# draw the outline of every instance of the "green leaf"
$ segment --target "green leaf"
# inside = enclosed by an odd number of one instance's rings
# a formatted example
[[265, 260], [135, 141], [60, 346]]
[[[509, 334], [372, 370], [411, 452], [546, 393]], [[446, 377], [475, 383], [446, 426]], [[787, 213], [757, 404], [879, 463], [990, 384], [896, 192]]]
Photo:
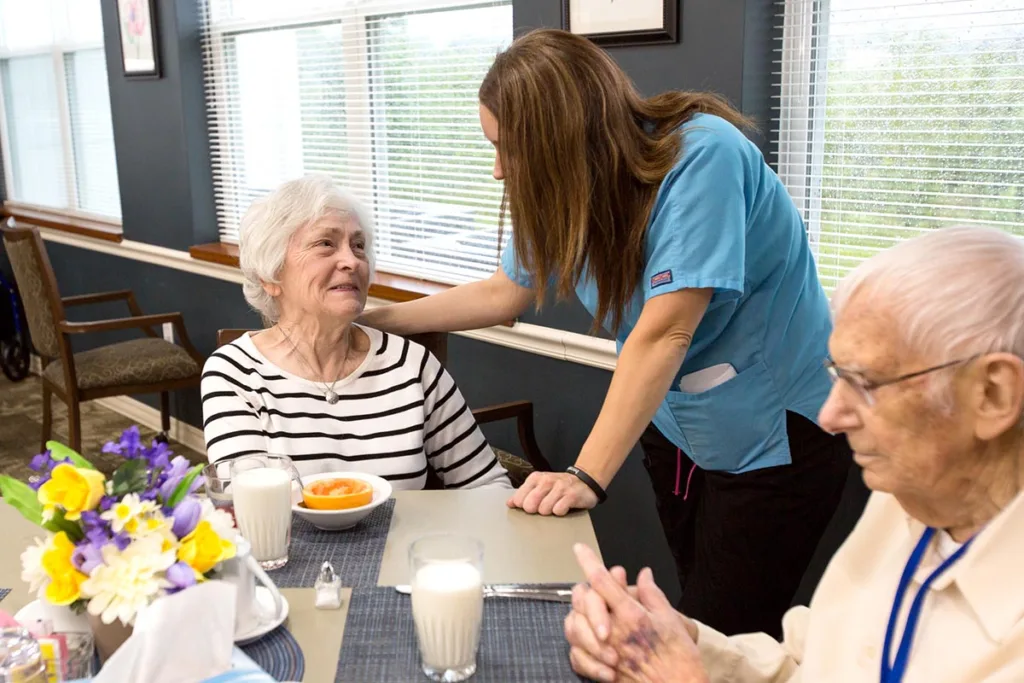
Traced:
[[55, 533], [64, 531], [72, 542], [76, 542], [84, 538], [84, 533], [79, 523], [73, 522], [66, 519], [64, 511], [58, 507], [54, 515], [49, 521], [42, 523], [42, 527]]
[[48, 441], [45, 446], [51, 453], [52, 458], [59, 461], [68, 460], [77, 467], [96, 470], [96, 467], [72, 449], [55, 441]]
[[0, 478], [0, 494], [5, 502], [17, 510], [21, 515], [34, 524], [42, 526], [42, 517], [43, 507], [38, 498], [37, 492], [25, 483], [3, 474]]
[[204, 465], [200, 464], [193, 467], [188, 472], [172, 493], [169, 499], [165, 501], [165, 505], [172, 508], [184, 499], [188, 492], [193, 482], [203, 469]]
[[130, 493], [140, 493], [147, 488], [148, 482], [147, 466], [145, 461], [141, 459], [127, 461], [115, 470], [112, 477], [112, 493], [115, 497], [120, 498]]

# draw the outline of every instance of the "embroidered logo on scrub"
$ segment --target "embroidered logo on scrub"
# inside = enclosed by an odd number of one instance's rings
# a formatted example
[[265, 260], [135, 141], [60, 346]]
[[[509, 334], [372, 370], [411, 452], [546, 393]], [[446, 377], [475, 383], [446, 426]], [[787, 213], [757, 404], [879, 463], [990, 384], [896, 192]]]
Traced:
[[671, 270], [664, 270], [652, 276], [650, 282], [650, 286], [652, 289], [663, 285], [672, 283], [673, 279]]

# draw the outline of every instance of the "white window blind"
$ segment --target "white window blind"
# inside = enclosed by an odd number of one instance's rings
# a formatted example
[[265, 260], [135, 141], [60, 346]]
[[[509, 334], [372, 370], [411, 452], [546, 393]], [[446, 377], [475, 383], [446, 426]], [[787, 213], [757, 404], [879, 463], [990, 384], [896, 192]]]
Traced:
[[989, 225], [1024, 236], [1024, 0], [790, 0], [778, 3], [783, 28], [776, 65], [781, 88], [778, 110], [778, 170], [806, 219], [824, 287], [829, 291], [858, 263], [893, 244], [928, 230], [955, 224]]
[[121, 213], [99, 0], [0, 0], [0, 146], [8, 199], [21, 204], [107, 218], [119, 218]]
[[511, 2], [451, 0], [246, 0], [203, 0], [203, 45], [214, 182], [222, 240], [237, 243], [239, 221], [251, 202], [285, 181], [312, 172], [326, 172], [373, 207], [377, 225], [376, 251], [379, 270], [453, 283], [489, 277], [497, 265], [497, 230], [502, 188], [491, 176], [494, 151], [479, 129], [477, 88], [498, 51], [512, 40]]

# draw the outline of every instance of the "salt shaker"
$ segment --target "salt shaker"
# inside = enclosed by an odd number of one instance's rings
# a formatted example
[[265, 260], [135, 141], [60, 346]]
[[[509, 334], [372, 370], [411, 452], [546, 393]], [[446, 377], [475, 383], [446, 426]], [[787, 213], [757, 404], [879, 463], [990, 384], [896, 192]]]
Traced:
[[314, 585], [315, 591], [315, 608], [320, 609], [341, 609], [341, 580], [329, 561], [324, 561]]

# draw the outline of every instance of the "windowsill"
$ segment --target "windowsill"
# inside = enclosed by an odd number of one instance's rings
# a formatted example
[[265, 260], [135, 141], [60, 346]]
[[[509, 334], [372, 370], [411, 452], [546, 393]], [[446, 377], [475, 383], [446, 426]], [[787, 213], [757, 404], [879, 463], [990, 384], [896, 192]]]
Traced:
[[[393, 302], [403, 302], [417, 299], [451, 289], [451, 285], [378, 271], [370, 287], [369, 296]], [[192, 246], [188, 251], [193, 259], [239, 268], [238, 249], [236, 245], [221, 243], [211, 243]]]
[[10, 202], [4, 202], [0, 214], [31, 225], [62, 231], [111, 242], [120, 243], [123, 239], [120, 222], [103, 220], [78, 216], [54, 210], [47, 210], [29, 207]]

